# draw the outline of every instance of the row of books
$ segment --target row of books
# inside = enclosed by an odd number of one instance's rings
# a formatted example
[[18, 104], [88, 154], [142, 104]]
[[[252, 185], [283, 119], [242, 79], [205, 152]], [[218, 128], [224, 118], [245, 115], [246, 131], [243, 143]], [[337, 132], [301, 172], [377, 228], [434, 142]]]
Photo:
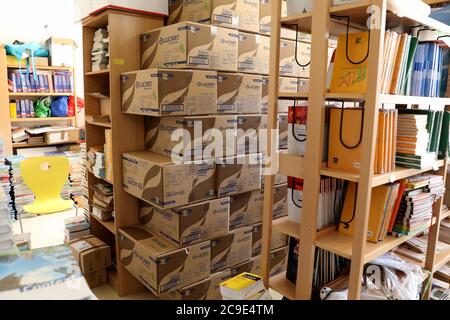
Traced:
[[97, 218], [102, 221], [106, 221], [110, 220], [114, 218], [114, 209], [113, 194], [113, 190], [112, 186], [106, 183], [98, 183], [93, 188], [94, 193], [92, 207], [92, 214]]
[[449, 137], [450, 113], [442, 111], [422, 110], [399, 110], [399, 115], [397, 135], [396, 164], [403, 167], [418, 169], [423, 169], [424, 167], [431, 166], [436, 158], [444, 159], [449, 149]]
[[17, 70], [9, 72], [9, 88], [11, 92], [36, 93], [48, 93], [52, 92], [59, 93], [69, 93], [73, 92], [73, 76], [71, 71], [49, 71], [47, 72], [43, 71], [35, 74]]
[[[419, 175], [400, 182], [380, 186], [373, 189], [371, 198], [367, 240], [376, 243], [385, 240], [388, 234], [392, 234], [395, 236], [401, 236], [422, 230], [430, 226], [431, 222], [433, 205], [437, 199], [441, 198], [445, 192], [443, 177], [435, 175]], [[339, 225], [339, 232], [349, 235], [353, 235], [354, 229], [354, 221], [356, 206], [357, 183], [350, 182], [347, 191]]]
[[11, 119], [24, 118], [35, 118], [35, 104], [33, 100], [25, 99], [21, 99], [23, 100], [18, 100], [11, 102], [10, 103], [10, 117]]
[[[382, 69], [381, 92], [387, 94], [436, 97], [441, 97], [447, 94], [450, 54], [450, 48], [442, 41], [434, 41], [420, 42], [418, 38], [407, 34], [402, 34], [392, 31], [387, 31], [385, 37], [385, 44], [383, 54], [384, 63]], [[368, 60], [364, 58], [369, 49], [369, 42], [370, 38], [368, 32], [350, 33], [347, 41], [347, 34], [340, 35], [338, 41], [338, 46], [334, 54], [330, 68], [329, 87], [331, 93], [366, 93], [368, 76], [367, 72]]]
[[379, 111], [379, 117], [375, 159], [374, 166], [374, 174], [383, 174], [395, 170], [396, 166], [395, 160], [397, 143], [398, 110], [383, 110], [385, 109]]

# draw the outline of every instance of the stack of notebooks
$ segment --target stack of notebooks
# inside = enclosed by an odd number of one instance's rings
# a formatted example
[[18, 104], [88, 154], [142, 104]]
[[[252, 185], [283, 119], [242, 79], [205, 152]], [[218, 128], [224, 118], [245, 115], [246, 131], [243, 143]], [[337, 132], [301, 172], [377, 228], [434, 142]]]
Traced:
[[96, 154], [99, 153], [103, 153], [104, 151], [104, 146], [98, 146], [94, 147], [91, 147], [87, 153], [87, 165], [89, 169], [89, 170], [93, 170], [94, 167], [96, 163]]
[[27, 141], [30, 137], [31, 136], [27, 133], [25, 128], [19, 127], [12, 127], [11, 130], [12, 139], [13, 143], [19, 143]]
[[106, 129], [105, 132], [105, 144], [104, 148], [105, 160], [105, 176], [108, 181], [113, 181], [113, 167], [112, 162], [113, 160], [112, 142], [112, 132], [110, 129]]
[[94, 174], [97, 178], [104, 179], [106, 178], [105, 171], [105, 153], [103, 152], [97, 151], [95, 154], [95, 160], [94, 164], [93, 169]]
[[[373, 189], [371, 199], [369, 221], [367, 239], [368, 241], [376, 243], [384, 240], [387, 236], [393, 226], [400, 204], [398, 199], [401, 199], [402, 189], [402, 183], [395, 183], [377, 187]], [[355, 207], [356, 203], [355, 199], [356, 195], [357, 184], [350, 181], [347, 191], [339, 225], [339, 232], [349, 235], [353, 235], [354, 229], [354, 220], [356, 208]]]
[[[402, 34], [392, 31], [387, 31], [385, 35], [385, 45], [383, 55], [383, 60], [381, 92], [385, 94], [418, 96], [437, 97], [445, 96], [448, 79], [448, 68], [450, 57], [450, 49], [441, 41], [419, 42], [418, 38], [407, 34]], [[339, 37], [338, 44], [330, 70], [331, 75], [330, 92], [337, 93], [367, 93], [367, 76], [368, 59], [357, 65], [351, 63], [347, 58], [347, 51], [351, 60], [362, 61], [369, 47], [369, 32], [349, 33], [348, 40], [345, 34]]]
[[11, 223], [10, 222], [11, 216], [9, 204], [9, 199], [2, 189], [0, 187], [0, 256], [6, 253], [13, 251], [15, 248], [14, 240], [13, 239], [14, 237]]
[[45, 140], [43, 135], [30, 135], [30, 136], [27, 141], [28, 144], [42, 144], [46, 141]]
[[83, 172], [81, 152], [64, 152], [65, 156], [69, 159], [69, 178], [71, 195], [71, 199], [78, 198], [82, 196], [83, 188], [82, 184], [84, 179]]
[[104, 183], [99, 183], [94, 186], [93, 207], [92, 214], [100, 220], [103, 221], [107, 221], [113, 219], [114, 213], [113, 193], [113, 189], [111, 185]]
[[22, 212], [24, 206], [33, 203], [34, 199], [34, 195], [30, 189], [26, 186], [23, 180], [21, 173], [20, 164], [25, 158], [24, 156], [20, 155], [16, 155], [14, 156], [8, 156], [6, 159], [10, 167], [11, 179], [11, 183], [13, 199], [13, 204], [15, 212], [18, 213]]
[[447, 112], [426, 110], [399, 110], [399, 115], [397, 136], [396, 163], [399, 166], [416, 169], [422, 169], [432, 166], [438, 155], [440, 148], [442, 148], [445, 154], [448, 147], [448, 135], [446, 138], [443, 127], [448, 126], [448, 116]]
[[[395, 253], [407, 258], [421, 263], [425, 263], [428, 246], [428, 237], [429, 236], [425, 235], [420, 237], [415, 237], [409, 240], [396, 249], [395, 248]], [[438, 255], [449, 250], [450, 246], [446, 243], [438, 241], [436, 249], [436, 254]]]
[[82, 173], [82, 194], [81, 203], [83, 210], [83, 214], [88, 220], [89, 222], [90, 216], [89, 195], [88, 190], [89, 192], [89, 188], [87, 180], [88, 179], [87, 164], [87, 159], [86, 144], [85, 142], [80, 144], [81, 161]]
[[66, 243], [72, 240], [82, 238], [91, 234], [90, 229], [90, 225], [88, 221], [83, 217], [85, 216], [77, 216], [73, 217], [67, 218], [64, 220], [65, 230], [64, 228], [65, 237], [65, 241]]
[[374, 165], [374, 174], [383, 174], [395, 170], [395, 152], [397, 144], [397, 134], [398, 110], [379, 110], [379, 117], [376, 150], [376, 155]]
[[[443, 181], [442, 177], [437, 178], [436, 176], [417, 176], [409, 179], [405, 187], [405, 191], [402, 197], [399, 209], [392, 232], [396, 236], [408, 235], [425, 229], [431, 225], [433, 203], [442, 195]], [[432, 189], [428, 188], [432, 180], [434, 185]]]
[[99, 28], [94, 34], [92, 53], [92, 71], [98, 71], [109, 68], [109, 34], [108, 29]]

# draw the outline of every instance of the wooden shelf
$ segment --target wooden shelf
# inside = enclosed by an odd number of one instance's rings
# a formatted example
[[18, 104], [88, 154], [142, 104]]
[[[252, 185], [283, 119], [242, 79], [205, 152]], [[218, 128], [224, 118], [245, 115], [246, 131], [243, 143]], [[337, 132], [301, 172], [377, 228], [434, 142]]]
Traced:
[[[352, 259], [353, 241], [353, 237], [341, 233], [336, 229], [330, 229], [317, 235], [316, 246], [324, 250], [326, 250], [348, 259]], [[377, 243], [367, 242], [364, 259], [364, 263], [367, 263], [387, 252], [395, 248], [414, 237], [423, 232], [435, 223], [435, 218], [432, 223], [418, 231], [414, 232], [409, 235], [398, 238], [389, 235], [384, 241]]]
[[87, 171], [91, 174], [98, 179], [102, 180], [112, 185], [113, 185], [113, 182], [106, 179], [107, 178], [102, 178], [95, 176], [94, 172], [91, 169], [87, 168]]
[[286, 273], [282, 273], [280, 274], [275, 276], [270, 279], [269, 283], [269, 287], [290, 300], [295, 300], [295, 293], [296, 289], [295, 284], [294, 284], [286, 278]]
[[289, 27], [293, 28], [292, 27], [296, 25], [298, 25], [299, 29], [299, 32], [310, 33], [311, 33], [312, 15], [311, 11], [307, 13], [301, 13], [286, 17], [281, 18], [281, 22], [282, 26]]
[[93, 218], [102, 225], [108, 230], [115, 235], [116, 233], [115, 224], [114, 220], [107, 221], [103, 221], [99, 219], [94, 215], [91, 212], [91, 218]]
[[107, 128], [111, 128], [111, 123], [98, 122], [86, 121], [85, 122], [86, 124], [90, 124], [91, 125], [103, 127]]
[[446, 209], [448, 210], [446, 210], [442, 212], [440, 218], [442, 219], [440, 220], [444, 220], [449, 217], [450, 217], [450, 210]]
[[23, 118], [11, 119], [12, 124], [13, 123], [22, 122], [49, 122], [68, 121], [74, 121], [75, 119], [75, 117], [50, 117], [48, 118]]
[[309, 98], [309, 93], [296, 93], [280, 92], [279, 94], [279, 98], [282, 99], [300, 99], [298, 100], [307, 99]]
[[73, 96], [74, 94], [73, 92], [69, 93], [65, 92], [66, 93], [45, 92], [10, 92], [9, 95], [10, 98], [30, 97], [45, 97], [49, 96], [53, 97], [66, 96]]
[[437, 271], [448, 262], [450, 261], [450, 249], [445, 251], [444, 251], [439, 254], [436, 254], [435, 258], [435, 262], [433, 268], [433, 273]]
[[297, 156], [288, 155], [286, 151], [282, 151], [279, 155], [279, 173], [284, 175], [293, 177], [298, 178], [303, 178], [304, 176], [305, 161], [303, 157]]
[[294, 222], [288, 219], [288, 217], [284, 217], [273, 221], [273, 229], [281, 233], [297, 239], [300, 239], [300, 224]]
[[[36, 70], [56, 71], [72, 71], [73, 67], [52, 66], [36, 66]], [[8, 65], [7, 68], [12, 69], [17, 69], [20, 67], [17, 65]], [[24, 68], [24, 66], [21, 67]]]
[[110, 71], [109, 69], [103, 69], [105, 70], [94, 71], [86, 72], [85, 75], [88, 76], [105, 75], [109, 75]]
[[[417, 169], [413, 169], [398, 167], [393, 171], [385, 174], [374, 175], [372, 183], [372, 187], [375, 187], [403, 179], [417, 175], [440, 168], [444, 165], [444, 160], [440, 160], [436, 162], [436, 167], [428, 167], [421, 170]], [[359, 182], [360, 176], [359, 174], [349, 173], [343, 171], [326, 168], [321, 170], [321, 175], [326, 176], [354, 182]]]
[[23, 143], [14, 143], [12, 144], [13, 148], [34, 148], [39, 147], [54, 146], [63, 145], [74, 144], [78, 144], [81, 142], [77, 141], [74, 141], [70, 142], [66, 142], [50, 144], [48, 143], [37, 143], [33, 144]]

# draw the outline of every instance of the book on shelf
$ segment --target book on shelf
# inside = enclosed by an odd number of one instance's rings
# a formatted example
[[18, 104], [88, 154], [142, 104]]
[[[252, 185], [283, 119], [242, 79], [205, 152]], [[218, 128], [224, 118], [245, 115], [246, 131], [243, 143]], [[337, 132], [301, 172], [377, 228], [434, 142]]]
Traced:
[[43, 94], [52, 92], [59, 93], [71, 93], [73, 90], [73, 75], [71, 71], [38, 71], [36, 74], [17, 69], [11, 69], [8, 73], [8, 81], [10, 92], [19, 93], [43, 93]]

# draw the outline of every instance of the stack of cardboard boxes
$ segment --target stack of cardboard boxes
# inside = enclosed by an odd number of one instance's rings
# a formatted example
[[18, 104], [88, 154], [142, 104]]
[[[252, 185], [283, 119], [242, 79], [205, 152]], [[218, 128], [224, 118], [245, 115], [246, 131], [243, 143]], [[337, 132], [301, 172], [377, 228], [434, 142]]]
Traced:
[[[219, 284], [231, 276], [245, 272], [261, 274], [262, 215], [263, 211], [262, 166], [266, 146], [262, 143], [257, 130], [267, 128], [268, 82], [270, 47], [267, 24], [270, 13], [264, 6], [268, 1], [250, 0], [206, 0], [200, 1], [171, 1], [171, 13], [168, 26], [141, 35], [141, 70], [122, 74], [122, 112], [130, 114], [146, 116], [146, 151], [123, 153], [123, 182], [125, 191], [141, 200], [140, 224], [120, 229], [120, 263], [156, 295], [165, 298], [189, 300], [196, 299], [221, 299]], [[283, 50], [283, 75], [280, 79], [280, 91], [295, 93], [308, 90], [308, 68], [299, 69], [295, 61], [295, 32], [283, 31], [292, 37], [284, 40], [288, 45]], [[272, 276], [286, 270], [287, 236], [275, 232], [272, 241]], [[287, 216], [287, 177], [278, 176], [274, 190], [274, 219]], [[280, 112], [281, 146], [287, 136], [287, 105]], [[309, 59], [309, 44], [301, 41], [298, 56], [307, 63]], [[260, 10], [265, 16], [260, 24]]]

